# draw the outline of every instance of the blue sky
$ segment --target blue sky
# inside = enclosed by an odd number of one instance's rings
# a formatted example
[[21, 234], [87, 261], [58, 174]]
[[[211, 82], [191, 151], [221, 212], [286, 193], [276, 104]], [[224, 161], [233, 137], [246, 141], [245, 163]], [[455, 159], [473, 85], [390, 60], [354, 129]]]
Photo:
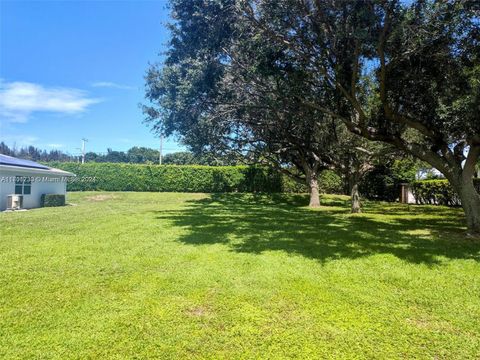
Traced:
[[[158, 147], [158, 140], [142, 122], [143, 116], [137, 104], [144, 102], [144, 75], [149, 62], [160, 61], [159, 53], [163, 51], [169, 35], [164, 25], [169, 19], [165, 1], [0, 1], [0, 139], [11, 145], [15, 142], [17, 146], [32, 145], [47, 149], [57, 148], [70, 153], [78, 153], [82, 137], [88, 138], [87, 151], [105, 152], [107, 148], [125, 150], [133, 146]], [[172, 138], [163, 144], [166, 152], [181, 150], [181, 146]]]

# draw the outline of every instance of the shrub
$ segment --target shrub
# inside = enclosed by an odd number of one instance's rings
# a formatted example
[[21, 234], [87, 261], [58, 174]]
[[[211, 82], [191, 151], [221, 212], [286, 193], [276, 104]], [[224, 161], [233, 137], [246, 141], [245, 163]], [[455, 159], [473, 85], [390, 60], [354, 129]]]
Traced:
[[[319, 190], [321, 193], [336, 194], [341, 194], [343, 189], [342, 188], [342, 181], [341, 177], [331, 170], [325, 170], [320, 173], [318, 180], [319, 186]], [[288, 193], [307, 193], [308, 189], [307, 185], [303, 182], [297, 181], [286, 175], [282, 175], [281, 178], [282, 183], [281, 187], [283, 192]]]
[[400, 183], [410, 183], [415, 181], [415, 177], [417, 166], [414, 160], [406, 159], [400, 159], [390, 163], [376, 166], [366, 174], [360, 183], [360, 191], [363, 196], [369, 199], [387, 201], [395, 201], [399, 198], [400, 192]]
[[66, 202], [65, 201], [65, 195], [61, 194], [43, 194], [41, 197], [41, 206], [44, 207], [49, 207], [64, 206]]
[[360, 192], [365, 198], [373, 200], [391, 201], [395, 201], [399, 195], [399, 185], [395, 180], [391, 173], [391, 169], [385, 166], [377, 166], [371, 170], [364, 176], [360, 182]]
[[331, 194], [343, 194], [343, 187], [342, 178], [332, 170], [325, 170], [320, 174], [319, 181], [319, 188], [321, 192]]
[[[461, 204], [459, 197], [446, 179], [435, 179], [433, 180], [429, 180], [417, 181], [412, 183], [412, 192], [416, 200], [417, 204], [433, 204], [451, 206], [460, 206]], [[474, 183], [477, 190], [480, 194], [480, 179], [474, 179]]]

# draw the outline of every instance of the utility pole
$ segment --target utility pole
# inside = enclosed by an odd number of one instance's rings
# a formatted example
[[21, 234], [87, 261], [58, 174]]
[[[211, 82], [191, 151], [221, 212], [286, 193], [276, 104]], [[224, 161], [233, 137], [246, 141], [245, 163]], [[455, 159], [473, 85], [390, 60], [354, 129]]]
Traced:
[[160, 135], [160, 139], [159, 156], [159, 165], [162, 165], [162, 156], [163, 140], [163, 134]]
[[82, 164], [86, 163], [85, 162], [85, 143], [88, 142], [88, 139], [82, 138]]

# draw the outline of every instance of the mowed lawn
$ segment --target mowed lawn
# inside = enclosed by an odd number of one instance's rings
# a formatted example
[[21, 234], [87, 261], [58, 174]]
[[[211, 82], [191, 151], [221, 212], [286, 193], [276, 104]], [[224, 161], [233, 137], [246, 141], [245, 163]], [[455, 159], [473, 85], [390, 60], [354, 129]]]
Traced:
[[268, 358], [469, 359], [480, 358], [480, 242], [465, 238], [461, 210], [441, 207], [425, 207], [394, 204], [366, 203], [364, 215], [348, 214], [348, 197], [323, 196], [324, 206], [317, 210], [308, 210], [304, 196], [262, 196], [235, 194], [218, 195], [158, 193], [69, 193], [70, 206], [0, 214], [0, 359], [95, 359]]

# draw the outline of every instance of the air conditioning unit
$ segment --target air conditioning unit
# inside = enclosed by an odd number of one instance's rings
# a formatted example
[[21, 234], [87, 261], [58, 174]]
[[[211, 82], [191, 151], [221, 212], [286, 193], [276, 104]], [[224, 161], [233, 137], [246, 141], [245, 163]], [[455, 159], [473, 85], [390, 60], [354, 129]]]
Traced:
[[18, 195], [14, 194], [16, 195], [8, 195], [7, 198], [7, 209], [12, 210], [17, 210], [22, 209], [23, 205], [23, 195]]

